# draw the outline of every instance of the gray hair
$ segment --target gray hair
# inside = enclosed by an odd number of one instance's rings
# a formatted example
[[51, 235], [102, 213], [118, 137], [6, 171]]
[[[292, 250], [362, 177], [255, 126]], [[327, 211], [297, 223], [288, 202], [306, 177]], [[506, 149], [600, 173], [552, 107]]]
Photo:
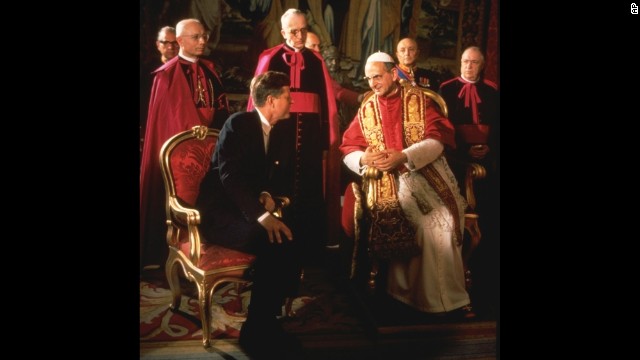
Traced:
[[285, 30], [284, 29], [287, 23], [287, 19], [292, 16], [295, 15], [303, 16], [306, 22], [306, 14], [300, 10], [293, 8], [289, 8], [281, 17], [281, 29]]
[[173, 33], [175, 36], [176, 32], [176, 29], [173, 27], [169, 26], [165, 26], [159, 30], [157, 38], [158, 42], [161, 39], [163, 34], [168, 33]]
[[[478, 46], [468, 46], [470, 47], [465, 48], [463, 52], [461, 53], [463, 54], [468, 50], [473, 50], [479, 53], [480, 55], [482, 64], [486, 63], [485, 62], [484, 54], [483, 53]], [[462, 59], [462, 56], [461, 57]]]

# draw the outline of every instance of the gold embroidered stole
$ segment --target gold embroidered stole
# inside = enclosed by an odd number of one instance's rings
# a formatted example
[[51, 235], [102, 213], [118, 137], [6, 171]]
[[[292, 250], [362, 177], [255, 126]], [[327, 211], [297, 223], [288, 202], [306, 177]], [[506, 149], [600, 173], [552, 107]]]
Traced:
[[[363, 176], [362, 188], [366, 197], [366, 207], [371, 217], [371, 221], [369, 229], [369, 247], [373, 256], [379, 259], [394, 259], [411, 257], [419, 254], [420, 250], [415, 238], [415, 231], [402, 212], [397, 193], [397, 185], [394, 173], [382, 172], [373, 167], [369, 167]], [[375, 94], [359, 108], [360, 127], [369, 146], [378, 151], [386, 150], [382, 128], [380, 110]]]
[[[373, 244], [373, 249], [379, 252], [378, 256], [382, 258], [400, 257], [415, 253], [417, 246], [413, 229], [402, 213], [397, 195], [397, 186], [394, 173], [382, 172], [374, 168], [368, 168], [363, 177], [363, 190], [366, 196], [366, 205], [372, 216], [372, 221], [370, 233], [370, 240]], [[423, 140], [425, 129], [425, 113], [430, 101], [419, 88], [407, 85], [400, 87], [402, 99], [402, 115], [405, 144], [409, 146]], [[375, 94], [359, 108], [360, 125], [368, 145], [380, 152], [386, 148], [382, 127], [380, 111]], [[428, 164], [419, 171], [443, 201], [454, 219], [454, 236], [460, 245], [462, 238], [458, 208], [454, 195], [445, 181], [432, 164]], [[412, 242], [408, 240], [406, 234], [411, 234]]]

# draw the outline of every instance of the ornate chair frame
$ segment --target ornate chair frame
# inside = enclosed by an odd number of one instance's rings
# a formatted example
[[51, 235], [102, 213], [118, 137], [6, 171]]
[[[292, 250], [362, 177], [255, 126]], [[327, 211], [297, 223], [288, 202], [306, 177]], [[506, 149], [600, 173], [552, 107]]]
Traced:
[[[203, 347], [211, 352], [210, 325], [212, 315], [210, 308], [216, 288], [222, 283], [231, 282], [239, 284], [246, 284], [250, 282], [242, 277], [255, 258], [253, 255], [224, 248], [216, 245], [202, 244], [198, 228], [200, 221], [200, 214], [198, 210], [188, 205], [177, 196], [176, 189], [176, 181], [171, 161], [174, 150], [186, 141], [202, 141], [204, 145], [206, 139], [212, 138], [216, 141], [220, 131], [203, 126], [196, 126], [192, 129], [177, 134], [166, 141], [160, 152], [160, 158], [166, 192], [166, 206], [167, 242], [169, 249], [169, 253], [165, 266], [165, 272], [172, 294], [171, 310], [178, 310], [180, 305], [181, 293], [180, 283], [178, 275], [178, 264], [188, 280], [195, 283], [197, 287], [200, 316], [202, 323]], [[210, 153], [205, 154], [202, 165], [208, 170], [213, 152], [212, 148]], [[246, 318], [246, 314], [241, 314], [237, 316], [241, 321]], [[184, 241], [185, 233], [189, 241]], [[197, 182], [198, 186], [201, 181], [203, 176]]]
[[[484, 178], [486, 175], [486, 171], [482, 165], [475, 163], [468, 163], [465, 179], [465, 197], [469, 205], [469, 209], [465, 213], [465, 230], [470, 234], [470, 242], [463, 247], [463, 261], [465, 269], [465, 278], [467, 287], [470, 287], [470, 273], [468, 266], [468, 262], [472, 253], [480, 242], [481, 234], [478, 224], [478, 216], [475, 212], [476, 201], [475, 197], [473, 184], [475, 180]], [[361, 226], [365, 217], [366, 196], [362, 188], [357, 183], [353, 182], [349, 184], [349, 186], [354, 195], [355, 201], [353, 212], [354, 222], [354, 245], [351, 258], [350, 279], [355, 276], [357, 263], [359, 244], [362, 234]], [[376, 287], [376, 280], [379, 270], [379, 265], [367, 244], [367, 252], [370, 263], [369, 277], [367, 283], [370, 291], [373, 292]], [[444, 99], [437, 93], [429, 89], [421, 89], [424, 94], [437, 104], [444, 117], [448, 117], [448, 108]], [[363, 175], [363, 183], [375, 184], [376, 182], [367, 180], [373, 180], [379, 175], [379, 171], [366, 171]], [[363, 103], [368, 98], [373, 95], [373, 92], [369, 92], [364, 96]], [[408, 84], [404, 86], [412, 86]]]

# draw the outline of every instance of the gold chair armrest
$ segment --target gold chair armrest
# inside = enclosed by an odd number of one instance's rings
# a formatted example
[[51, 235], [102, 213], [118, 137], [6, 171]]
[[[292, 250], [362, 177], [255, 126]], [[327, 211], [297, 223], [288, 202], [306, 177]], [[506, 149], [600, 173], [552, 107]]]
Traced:
[[465, 189], [466, 199], [470, 207], [475, 210], [476, 205], [476, 201], [474, 189], [473, 182], [478, 179], [482, 179], [486, 177], [486, 169], [481, 165], [476, 163], [470, 162], [467, 166], [466, 170], [465, 183]]
[[282, 218], [282, 210], [290, 205], [290, 200], [288, 197], [284, 196], [276, 196], [272, 197], [275, 203], [275, 207], [274, 211], [271, 212], [271, 214], [280, 219]]
[[169, 203], [171, 214], [173, 219], [178, 220], [181, 224], [186, 226], [191, 225], [200, 225], [200, 216], [199, 211], [195, 209], [182, 206], [179, 202], [176, 197], [171, 197]]
[[[175, 221], [187, 229], [190, 246], [190, 252], [189, 256], [190, 260], [193, 264], [199, 264], [199, 260], [201, 255], [201, 242], [199, 234], [198, 227], [201, 221], [199, 211], [195, 209], [182, 206], [175, 197], [170, 197], [169, 206], [172, 221]], [[174, 227], [176, 247], [177, 245], [179, 248], [180, 231], [180, 227], [175, 225], [167, 224]]]

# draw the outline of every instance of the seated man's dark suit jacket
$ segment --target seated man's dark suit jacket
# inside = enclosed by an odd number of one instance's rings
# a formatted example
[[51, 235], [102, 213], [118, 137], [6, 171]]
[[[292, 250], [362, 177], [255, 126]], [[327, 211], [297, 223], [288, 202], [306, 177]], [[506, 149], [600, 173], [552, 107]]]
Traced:
[[[268, 153], [265, 152], [262, 125], [258, 114], [255, 110], [251, 112], [239, 112], [231, 115], [221, 130], [215, 149], [211, 167], [201, 184], [199, 197], [196, 206], [201, 215], [200, 229], [205, 241], [241, 251], [255, 253], [253, 246], [255, 236], [266, 238], [267, 233], [257, 220], [265, 211], [258, 199], [261, 192], [266, 191], [275, 196], [290, 196], [281, 192], [282, 185], [294, 178], [292, 174], [283, 173], [282, 169], [291, 167], [286, 165], [292, 160], [293, 151], [288, 152], [279, 148], [278, 144], [269, 144]], [[285, 211], [285, 224], [287, 218]]]

